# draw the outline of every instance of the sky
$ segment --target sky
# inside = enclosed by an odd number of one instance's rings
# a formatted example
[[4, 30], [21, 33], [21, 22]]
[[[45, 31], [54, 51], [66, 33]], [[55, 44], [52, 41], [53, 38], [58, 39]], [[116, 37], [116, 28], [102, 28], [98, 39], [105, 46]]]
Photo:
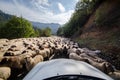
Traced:
[[78, 1], [79, 0], [0, 0], [0, 10], [1, 10], [6, 13], [18, 16], [21, 16], [31, 21], [46, 23], [55, 23], [64, 24], [69, 20], [71, 16], [74, 11], [75, 6]]

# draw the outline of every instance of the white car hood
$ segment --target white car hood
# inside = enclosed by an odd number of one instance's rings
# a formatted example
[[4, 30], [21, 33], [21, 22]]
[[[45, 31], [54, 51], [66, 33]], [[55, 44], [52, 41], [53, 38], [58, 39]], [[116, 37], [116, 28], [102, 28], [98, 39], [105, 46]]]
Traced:
[[83, 75], [91, 76], [100, 78], [108, 80], [114, 80], [107, 75], [102, 72], [94, 67], [82, 61], [78, 61], [70, 59], [55, 59], [53, 60], [47, 61], [38, 63], [27, 75], [23, 80], [41, 80], [51, 77], [61, 75], [75, 74], [78, 75], [78, 74]]

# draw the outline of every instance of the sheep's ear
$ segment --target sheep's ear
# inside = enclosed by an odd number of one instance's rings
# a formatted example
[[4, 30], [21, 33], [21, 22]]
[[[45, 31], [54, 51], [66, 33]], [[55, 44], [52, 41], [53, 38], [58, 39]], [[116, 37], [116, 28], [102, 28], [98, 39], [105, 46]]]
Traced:
[[25, 59], [24, 57], [25, 62], [29, 60], [27, 59], [30, 57], [26, 57]]

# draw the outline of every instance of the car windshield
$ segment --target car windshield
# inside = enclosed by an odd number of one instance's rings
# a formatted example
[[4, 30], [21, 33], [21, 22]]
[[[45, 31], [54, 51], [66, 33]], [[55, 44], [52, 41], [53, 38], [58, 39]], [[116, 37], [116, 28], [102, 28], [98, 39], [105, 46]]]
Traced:
[[52, 77], [45, 79], [43, 80], [106, 80], [104, 79], [103, 79], [95, 77], [83, 75], [62, 75], [58, 76]]

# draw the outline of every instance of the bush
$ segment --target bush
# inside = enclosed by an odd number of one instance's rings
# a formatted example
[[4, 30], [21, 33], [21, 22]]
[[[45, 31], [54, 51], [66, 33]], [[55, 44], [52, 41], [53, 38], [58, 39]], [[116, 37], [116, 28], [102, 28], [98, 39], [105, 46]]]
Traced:
[[51, 36], [51, 29], [48, 27], [46, 27], [46, 28], [42, 30], [42, 35], [40, 36], [43, 36], [47, 37]]
[[63, 34], [63, 28], [61, 27], [59, 27], [57, 31], [57, 35], [60, 36], [64, 35]]
[[17, 38], [24, 38], [31, 37], [35, 36], [35, 32], [33, 28], [32, 27], [31, 23], [30, 22], [26, 20], [21, 17], [21, 18], [15, 16], [11, 18], [4, 26], [4, 28], [3, 26], [0, 30], [0, 38], [6, 38], [10, 39]]

